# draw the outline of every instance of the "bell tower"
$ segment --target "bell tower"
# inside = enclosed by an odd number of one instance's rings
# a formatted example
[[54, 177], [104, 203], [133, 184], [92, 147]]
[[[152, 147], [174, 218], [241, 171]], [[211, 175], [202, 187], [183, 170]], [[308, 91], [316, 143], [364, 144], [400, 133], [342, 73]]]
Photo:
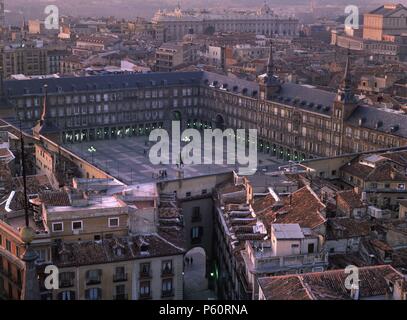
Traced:
[[351, 67], [350, 62], [350, 50], [348, 50], [347, 58], [344, 75], [337, 93], [336, 99], [334, 105], [334, 116], [337, 118], [341, 118], [345, 120], [350, 117], [353, 112], [357, 107], [358, 100], [357, 100], [352, 89], [352, 80], [350, 70]]
[[272, 39], [270, 42], [270, 49], [267, 66], [266, 73], [258, 77], [259, 86], [260, 90], [260, 100], [271, 100], [271, 97], [277, 93], [281, 90], [281, 84], [278, 78], [274, 74], [275, 68], [273, 58], [273, 50]]

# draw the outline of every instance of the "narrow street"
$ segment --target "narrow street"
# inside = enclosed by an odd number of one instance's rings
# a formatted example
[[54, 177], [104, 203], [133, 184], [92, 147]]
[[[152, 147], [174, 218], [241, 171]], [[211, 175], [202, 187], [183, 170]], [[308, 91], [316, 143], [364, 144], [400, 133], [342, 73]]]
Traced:
[[187, 264], [185, 260], [184, 277], [184, 300], [209, 300], [216, 299], [216, 295], [213, 291], [208, 289], [208, 281], [205, 275], [205, 270], [206, 260], [204, 252], [197, 248], [190, 250], [186, 255], [185, 258], [192, 258], [192, 263]]

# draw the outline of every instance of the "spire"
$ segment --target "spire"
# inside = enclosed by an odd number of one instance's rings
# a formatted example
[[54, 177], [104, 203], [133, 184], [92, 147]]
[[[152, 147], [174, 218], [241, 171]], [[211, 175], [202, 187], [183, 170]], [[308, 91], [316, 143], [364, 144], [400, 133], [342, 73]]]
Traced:
[[350, 64], [350, 59], [351, 53], [349, 47], [348, 49], [347, 58], [344, 75], [342, 82], [342, 88], [346, 90], [346, 89], [349, 90], [351, 89], [352, 79], [351, 81]]
[[45, 84], [43, 87], [44, 88], [44, 92], [43, 105], [41, 117], [40, 119], [41, 123], [44, 123], [47, 113], [47, 91], [48, 85]]
[[270, 79], [273, 76], [274, 72], [273, 54], [273, 47], [272, 38], [270, 41], [270, 48], [268, 60], [267, 67], [267, 75]]
[[350, 69], [351, 69], [351, 54], [350, 49], [348, 49], [347, 58], [344, 74], [338, 91], [339, 97], [339, 101], [341, 101], [345, 103], [354, 103], [356, 102], [356, 98], [353, 92], [352, 87], [352, 81]]

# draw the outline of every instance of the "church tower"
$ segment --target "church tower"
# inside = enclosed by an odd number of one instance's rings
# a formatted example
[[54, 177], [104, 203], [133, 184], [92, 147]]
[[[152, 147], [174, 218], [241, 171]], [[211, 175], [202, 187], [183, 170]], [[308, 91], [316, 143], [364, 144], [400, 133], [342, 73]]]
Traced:
[[271, 100], [271, 97], [276, 94], [281, 90], [281, 84], [278, 78], [274, 74], [274, 70], [275, 68], [273, 58], [273, 50], [272, 41], [270, 41], [270, 50], [269, 55], [266, 72], [265, 74], [259, 76], [258, 79], [260, 90], [260, 100]]
[[353, 92], [352, 87], [352, 82], [350, 70], [351, 65], [350, 64], [350, 50], [348, 50], [347, 60], [346, 63], [344, 75], [337, 93], [336, 99], [334, 107], [334, 118], [340, 118], [344, 120], [350, 117], [350, 116], [357, 107], [358, 101]]

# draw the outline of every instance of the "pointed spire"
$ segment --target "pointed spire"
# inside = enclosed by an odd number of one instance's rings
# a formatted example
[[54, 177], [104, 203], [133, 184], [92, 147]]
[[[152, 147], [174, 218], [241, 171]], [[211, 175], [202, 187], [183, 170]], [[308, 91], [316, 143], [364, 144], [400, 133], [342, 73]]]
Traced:
[[270, 43], [270, 48], [268, 60], [267, 67], [267, 75], [270, 79], [274, 74], [274, 70], [273, 55], [273, 43], [271, 38]]
[[342, 85], [343, 89], [347, 89], [349, 90], [351, 89], [352, 79], [351, 81], [350, 64], [350, 59], [351, 55], [350, 48], [348, 48], [347, 59], [344, 74], [342, 82]]
[[341, 101], [345, 103], [355, 103], [356, 99], [354, 93], [352, 89], [352, 79], [350, 69], [351, 71], [351, 54], [350, 49], [349, 47], [348, 51], [346, 64], [341, 84], [338, 91], [339, 95]]
[[43, 105], [41, 117], [40, 119], [41, 123], [44, 123], [47, 113], [47, 91], [48, 85], [45, 84], [43, 87], [44, 88], [44, 92]]

